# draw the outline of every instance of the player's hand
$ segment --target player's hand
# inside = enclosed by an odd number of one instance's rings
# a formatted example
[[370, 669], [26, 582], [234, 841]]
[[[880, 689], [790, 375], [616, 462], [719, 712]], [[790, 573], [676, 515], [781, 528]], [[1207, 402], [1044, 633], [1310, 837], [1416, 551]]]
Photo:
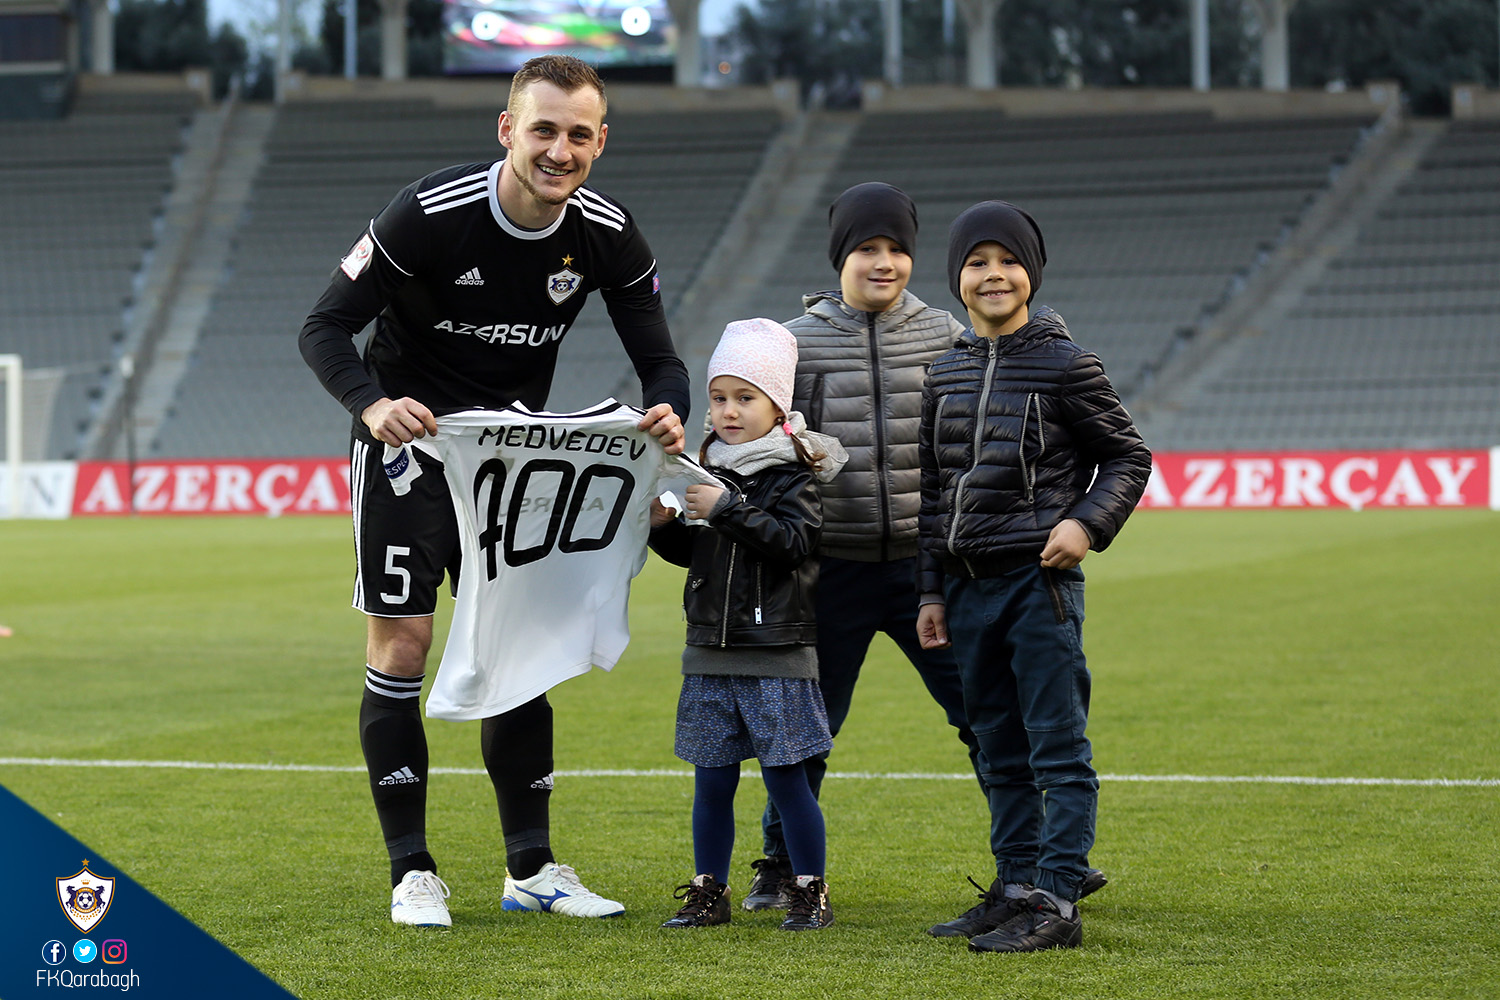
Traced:
[[666, 524], [675, 518], [677, 511], [662, 504], [659, 498], [653, 498], [650, 505], [650, 526], [653, 530]]
[[1041, 554], [1041, 566], [1045, 568], [1060, 569], [1070, 569], [1076, 567], [1083, 561], [1089, 550], [1089, 536], [1077, 519], [1067, 518], [1053, 528]]
[[920, 606], [917, 624], [917, 632], [920, 644], [923, 649], [936, 649], [949, 647], [951, 643], [947, 632], [945, 606], [937, 603], [930, 603]]
[[706, 519], [724, 493], [725, 489], [705, 484], [693, 484], [686, 487], [685, 492], [686, 512], [688, 517], [695, 520]]
[[647, 410], [638, 425], [638, 429], [646, 430], [659, 439], [667, 454], [679, 454], [685, 449], [685, 433], [680, 419], [673, 410], [670, 404], [660, 403]]
[[408, 396], [397, 400], [383, 398], [365, 409], [361, 418], [374, 437], [384, 443], [396, 447], [429, 434], [436, 435], [438, 429], [434, 415], [426, 406]]

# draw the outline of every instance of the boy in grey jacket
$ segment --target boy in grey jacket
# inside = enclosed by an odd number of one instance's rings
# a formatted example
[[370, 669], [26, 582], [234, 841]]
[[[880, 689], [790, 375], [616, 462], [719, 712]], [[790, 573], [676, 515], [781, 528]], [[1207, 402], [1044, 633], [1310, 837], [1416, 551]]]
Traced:
[[[852, 694], [869, 645], [878, 631], [888, 634], [910, 660], [974, 759], [977, 744], [964, 719], [960, 677], [951, 649], [922, 650], [917, 639], [914, 585], [920, 481], [916, 431], [926, 365], [953, 344], [965, 327], [944, 310], [931, 307], [907, 291], [918, 225], [915, 207], [907, 194], [886, 183], [864, 183], [845, 190], [830, 206], [830, 260], [840, 279], [840, 289], [805, 295], [805, 314], [784, 324], [798, 339], [798, 358], [793, 407], [805, 415], [809, 429], [836, 436], [849, 452], [849, 461], [833, 481], [822, 485], [823, 514], [817, 606], [819, 683], [834, 736], [849, 713]], [[777, 812], [769, 803], [764, 820], [766, 858], [751, 863], [757, 872], [743, 906], [750, 910], [784, 907], [777, 890], [791, 872]], [[805, 762], [815, 796], [826, 769], [826, 753]]]

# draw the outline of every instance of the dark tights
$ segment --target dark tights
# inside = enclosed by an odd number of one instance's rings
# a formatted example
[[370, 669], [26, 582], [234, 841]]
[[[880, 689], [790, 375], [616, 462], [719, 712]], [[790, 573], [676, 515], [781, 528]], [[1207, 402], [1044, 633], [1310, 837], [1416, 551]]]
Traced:
[[[825, 824], [819, 805], [810, 788], [804, 762], [787, 766], [762, 768], [761, 773], [768, 792], [781, 817], [785, 840], [795, 874], [823, 876], [826, 860]], [[696, 767], [692, 823], [696, 871], [727, 883], [735, 833], [733, 803], [740, 775], [740, 764], [721, 767]]]

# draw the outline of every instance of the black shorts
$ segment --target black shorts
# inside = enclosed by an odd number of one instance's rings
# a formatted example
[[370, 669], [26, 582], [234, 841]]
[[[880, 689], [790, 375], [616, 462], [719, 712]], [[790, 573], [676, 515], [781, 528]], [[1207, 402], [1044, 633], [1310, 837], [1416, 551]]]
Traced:
[[396, 496], [383, 470], [382, 446], [369, 444], [355, 437], [351, 449], [351, 495], [357, 567], [352, 606], [368, 615], [391, 618], [429, 616], [435, 612], [437, 592], [446, 571], [456, 592], [461, 551], [454, 511], [441, 467], [416, 449], [411, 451], [424, 470], [405, 495]]

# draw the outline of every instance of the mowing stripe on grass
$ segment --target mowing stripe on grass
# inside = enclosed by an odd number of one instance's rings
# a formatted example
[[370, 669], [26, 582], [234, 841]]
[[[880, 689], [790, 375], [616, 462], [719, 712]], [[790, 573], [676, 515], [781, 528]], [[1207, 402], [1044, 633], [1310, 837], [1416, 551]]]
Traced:
[[[1347, 786], [1495, 787], [1500, 787], [1500, 779], [1483, 779], [1280, 776], [1276, 775], [1100, 774], [1102, 782], [1173, 783], [1235, 783]], [[197, 761], [131, 760], [0, 757], [0, 765], [60, 767], [192, 769], [276, 772], [367, 773], [363, 766], [344, 766]], [[861, 780], [975, 780], [972, 773], [902, 772], [850, 772], [828, 771], [825, 777]], [[683, 769], [576, 769], [555, 771], [557, 777], [691, 777], [694, 772]], [[487, 775], [483, 768], [434, 767], [430, 774], [457, 775]], [[759, 772], [747, 771], [747, 777]]]

